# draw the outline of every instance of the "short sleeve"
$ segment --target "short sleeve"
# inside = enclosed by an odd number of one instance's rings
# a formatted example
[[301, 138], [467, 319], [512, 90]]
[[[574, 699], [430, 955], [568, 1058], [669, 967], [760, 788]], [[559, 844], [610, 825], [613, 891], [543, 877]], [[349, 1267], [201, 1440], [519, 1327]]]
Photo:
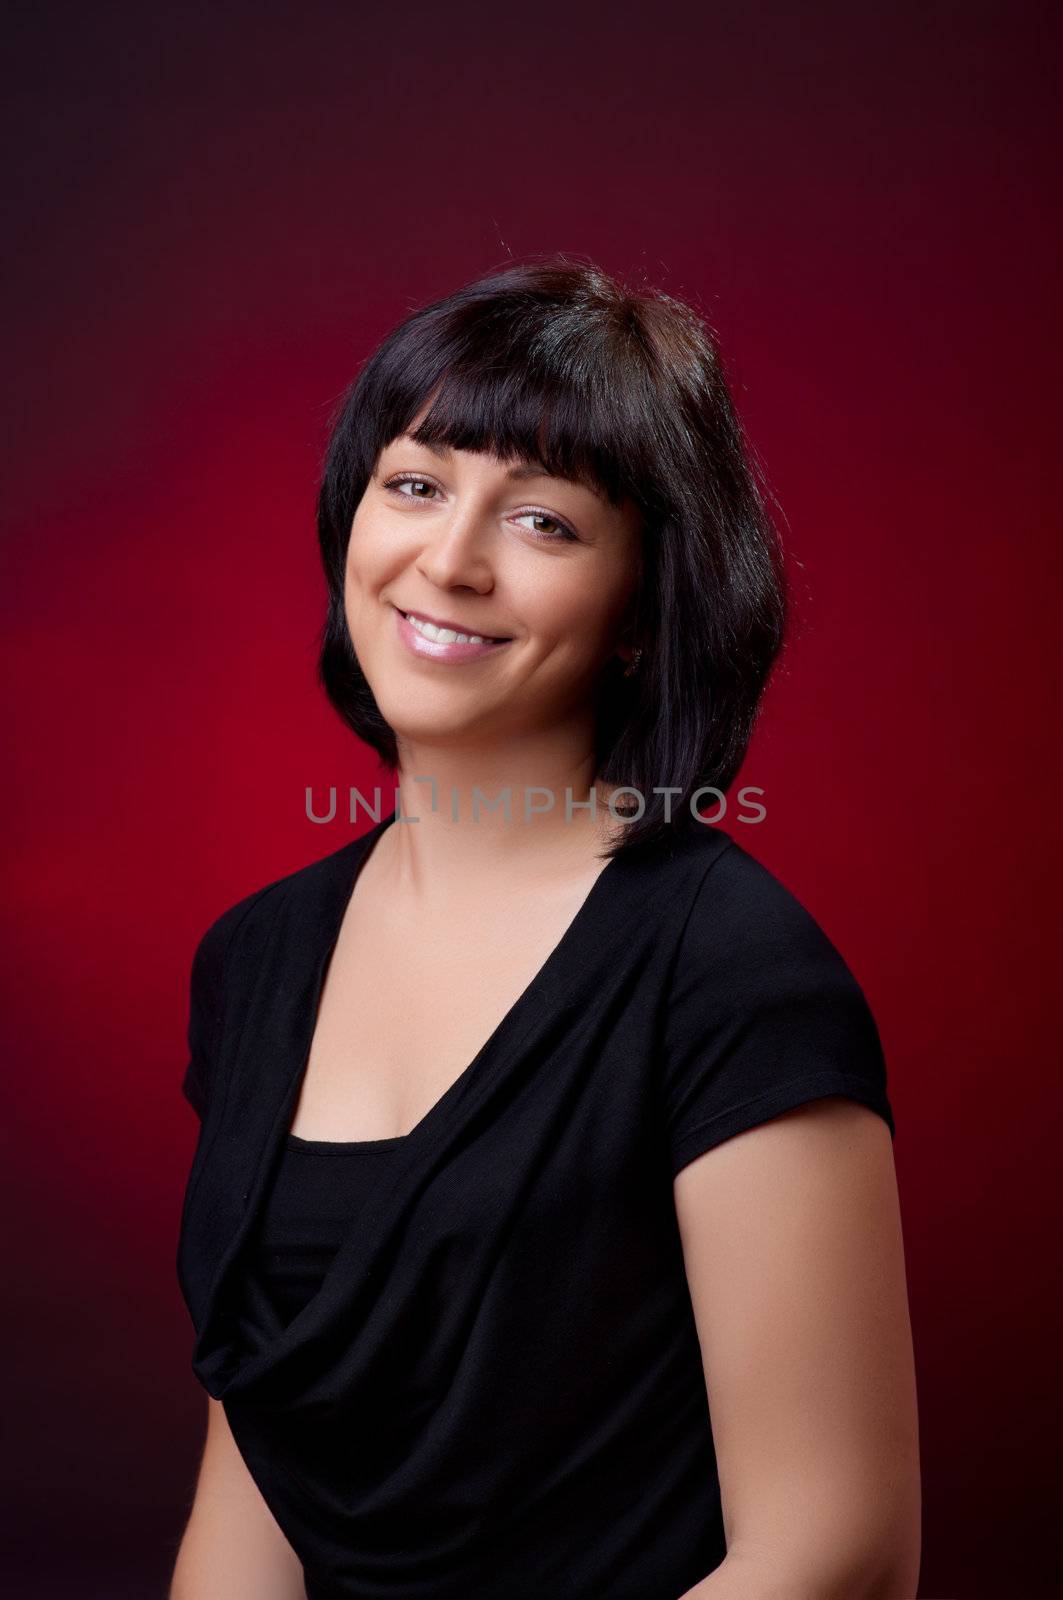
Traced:
[[861, 987], [829, 938], [795, 896], [748, 852], [732, 841], [704, 874], [679, 941], [664, 1015], [661, 1072], [667, 1141], [673, 1177], [695, 1157], [732, 1136], [806, 1102], [830, 1095], [845, 1095], [877, 1112], [895, 1135], [895, 1123], [887, 1091], [887, 1072], [877, 1026]]
[[216, 1045], [221, 1018], [226, 932], [222, 917], [207, 929], [195, 949], [190, 972], [187, 1035], [188, 1057], [182, 1085], [182, 1092], [201, 1120], [205, 1118], [212, 1094]]
[[281, 880], [275, 880], [241, 899], [222, 913], [206, 930], [194, 951], [188, 987], [187, 1062], [181, 1087], [185, 1097], [200, 1118], [204, 1119], [217, 1089], [217, 1063], [225, 1003], [226, 979], [232, 945], [238, 931], [250, 912]]

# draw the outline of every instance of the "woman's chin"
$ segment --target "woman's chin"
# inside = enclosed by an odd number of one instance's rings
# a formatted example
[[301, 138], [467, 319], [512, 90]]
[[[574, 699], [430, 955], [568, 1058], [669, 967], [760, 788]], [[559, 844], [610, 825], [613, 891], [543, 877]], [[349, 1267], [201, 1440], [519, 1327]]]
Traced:
[[442, 703], [442, 698], [433, 705], [411, 705], [408, 696], [393, 706], [377, 697], [377, 703], [382, 714], [400, 742], [418, 746], [453, 747], [455, 753], [464, 746], [469, 746], [480, 740], [498, 736], [489, 734], [482, 706], [472, 715], [468, 707], [459, 707]]

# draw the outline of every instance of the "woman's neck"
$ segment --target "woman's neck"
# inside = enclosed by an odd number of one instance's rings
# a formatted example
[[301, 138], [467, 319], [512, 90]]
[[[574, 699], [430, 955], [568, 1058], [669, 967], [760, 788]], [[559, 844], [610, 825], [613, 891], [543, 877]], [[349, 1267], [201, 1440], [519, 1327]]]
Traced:
[[395, 783], [396, 820], [378, 847], [395, 878], [414, 885], [484, 885], [485, 892], [499, 893], [498, 883], [518, 882], [523, 886], [568, 881], [594, 861], [623, 828], [608, 808], [609, 787], [595, 781], [593, 758], [522, 749], [518, 741], [508, 741], [505, 752], [459, 752], [440, 747], [405, 753]]

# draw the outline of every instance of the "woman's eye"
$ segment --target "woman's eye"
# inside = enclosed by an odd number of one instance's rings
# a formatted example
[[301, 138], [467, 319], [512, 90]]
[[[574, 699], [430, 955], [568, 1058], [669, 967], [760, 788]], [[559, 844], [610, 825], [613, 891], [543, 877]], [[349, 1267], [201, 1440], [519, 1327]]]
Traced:
[[[407, 484], [417, 491], [424, 490], [432, 491], [437, 487], [428, 480], [422, 479], [414, 476], [389, 480], [383, 485], [387, 489], [401, 493]], [[428, 495], [423, 494], [419, 493], [406, 494], [404, 497], [413, 499], [428, 498]]]
[[[578, 537], [568, 525], [551, 514], [535, 510], [516, 514], [515, 521], [528, 520], [533, 524], [529, 529], [541, 542], [571, 541], [578, 542]], [[404, 476], [390, 478], [382, 484], [384, 489], [412, 500], [428, 500], [438, 487], [430, 480], [421, 478], [414, 474], [408, 474]]]
[[[528, 518], [540, 525], [531, 529], [540, 539], [552, 541], [557, 539], [575, 541], [577, 537], [573, 531], [559, 519], [547, 513], [535, 511], [529, 511], [517, 514], [517, 520]], [[543, 530], [541, 524], [549, 524], [554, 531]]]

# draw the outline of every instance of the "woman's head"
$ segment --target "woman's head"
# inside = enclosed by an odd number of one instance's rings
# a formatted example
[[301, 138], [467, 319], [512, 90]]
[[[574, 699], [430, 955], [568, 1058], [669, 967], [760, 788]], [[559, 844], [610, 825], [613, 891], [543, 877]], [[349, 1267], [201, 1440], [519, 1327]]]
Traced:
[[[544, 465], [417, 441], [417, 418], [409, 431], [384, 446], [354, 515], [345, 572], [345, 619], [360, 665], [382, 717], [410, 748], [512, 749], [517, 737], [532, 749], [542, 733], [556, 762], [584, 767], [594, 746], [593, 708], [602, 671], [615, 654], [637, 583], [642, 521], [632, 506], [615, 507], [590, 485], [548, 475]], [[483, 642], [449, 641], [446, 631], [482, 637]]]
[[[613, 849], [631, 848], [661, 834], [668, 805], [676, 827], [695, 826], [687, 801], [701, 785], [729, 786], [744, 757], [768, 674], [781, 645], [785, 616], [781, 553], [743, 444], [712, 335], [691, 308], [654, 290], [626, 288], [596, 268], [560, 258], [511, 265], [411, 315], [383, 341], [350, 388], [333, 423], [318, 507], [319, 538], [330, 593], [318, 674], [343, 719], [393, 767], [399, 758], [397, 736], [503, 740], [560, 720], [583, 721], [598, 780], [638, 791], [646, 808]], [[456, 622], [467, 632], [505, 636], [507, 642], [458, 664], [438, 661], [441, 646], [417, 631], [417, 616]], [[638, 671], [625, 671], [637, 646]]]

